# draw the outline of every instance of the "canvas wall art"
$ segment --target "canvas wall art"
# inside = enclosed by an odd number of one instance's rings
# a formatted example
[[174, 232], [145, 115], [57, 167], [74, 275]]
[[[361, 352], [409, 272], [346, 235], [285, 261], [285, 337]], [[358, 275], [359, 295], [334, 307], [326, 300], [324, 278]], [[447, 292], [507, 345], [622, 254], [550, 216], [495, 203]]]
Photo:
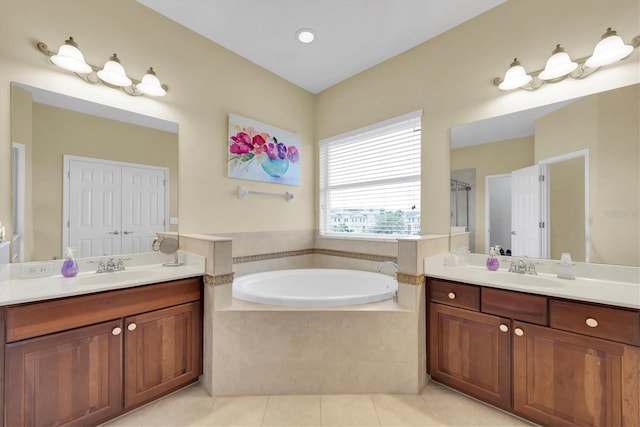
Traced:
[[228, 135], [228, 177], [297, 186], [300, 181], [300, 160], [301, 156], [300, 143], [300, 137], [296, 134], [235, 114], [229, 114]]

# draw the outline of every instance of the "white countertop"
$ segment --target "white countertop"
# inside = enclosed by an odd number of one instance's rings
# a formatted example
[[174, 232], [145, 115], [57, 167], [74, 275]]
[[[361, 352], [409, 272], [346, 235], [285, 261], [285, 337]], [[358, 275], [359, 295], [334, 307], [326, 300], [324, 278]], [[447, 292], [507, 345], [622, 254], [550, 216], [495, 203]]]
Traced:
[[[541, 264], [540, 272], [536, 275], [517, 274], [508, 272], [508, 263], [502, 262], [499, 270], [495, 272], [490, 271], [483, 265], [478, 265], [478, 257], [483, 261], [487, 256], [472, 254], [472, 258], [468, 265], [454, 266], [444, 266], [444, 255], [425, 258], [424, 263], [425, 276], [484, 286], [588, 302], [631, 308], [640, 310], [640, 282], [638, 278], [640, 268], [636, 267], [607, 266], [589, 265], [581, 266], [576, 262], [576, 280], [571, 280], [557, 278], [555, 273], [549, 273], [558, 263], [552, 260], [538, 260]], [[589, 272], [599, 269], [593, 276], [589, 277], [580, 276], [580, 272]], [[610, 280], [603, 276], [608, 275], [617, 280]]]
[[[146, 264], [132, 266], [121, 272], [95, 273], [95, 267], [90, 270], [81, 268], [82, 272], [72, 278], [63, 277], [59, 273], [46, 277], [26, 279], [17, 278], [15, 274], [5, 276], [0, 282], [0, 306], [38, 301], [80, 295], [126, 288], [193, 277], [204, 276], [204, 258], [191, 254], [183, 255], [185, 265], [171, 267], [163, 266], [162, 263], [167, 261], [147, 256]], [[137, 261], [130, 264], [139, 264]]]

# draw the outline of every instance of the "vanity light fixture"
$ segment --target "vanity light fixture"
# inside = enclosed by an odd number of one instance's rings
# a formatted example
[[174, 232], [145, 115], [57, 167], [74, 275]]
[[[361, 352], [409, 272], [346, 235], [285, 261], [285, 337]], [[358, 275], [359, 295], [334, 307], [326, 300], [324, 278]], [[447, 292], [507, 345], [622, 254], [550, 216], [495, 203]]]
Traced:
[[88, 83], [95, 84], [102, 82], [110, 87], [119, 88], [129, 95], [134, 96], [147, 95], [157, 97], [166, 95], [167, 89], [166, 85], [162, 85], [151, 66], [140, 82], [127, 76], [125, 70], [116, 54], [112, 55], [102, 68], [86, 63], [83, 55], [73, 37], [69, 37], [56, 53], [49, 50], [47, 45], [41, 42], [37, 43], [37, 47], [41, 52], [49, 57], [50, 62], [61, 68], [72, 72]]
[[553, 83], [561, 81], [568, 77], [575, 79], [582, 79], [590, 75], [600, 67], [611, 64], [625, 58], [631, 54], [634, 49], [640, 46], [640, 35], [633, 38], [629, 44], [625, 44], [620, 36], [609, 27], [595, 48], [592, 56], [572, 61], [568, 53], [558, 44], [547, 61], [544, 69], [527, 74], [519, 60], [515, 58], [506, 72], [504, 78], [497, 77], [492, 81], [501, 90], [512, 90], [518, 88], [531, 91], [538, 89], [548, 82]]

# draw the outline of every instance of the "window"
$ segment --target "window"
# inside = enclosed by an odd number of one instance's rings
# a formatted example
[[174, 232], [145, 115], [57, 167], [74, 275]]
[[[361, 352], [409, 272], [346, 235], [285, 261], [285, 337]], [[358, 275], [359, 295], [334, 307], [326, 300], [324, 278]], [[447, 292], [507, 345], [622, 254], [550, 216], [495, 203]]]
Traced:
[[[340, 135], [320, 141], [320, 234], [326, 236], [333, 235], [379, 237], [420, 235], [421, 127], [422, 110], [411, 113]], [[336, 224], [335, 218], [344, 218], [344, 223]], [[357, 222], [361, 223], [356, 228], [349, 225]]]

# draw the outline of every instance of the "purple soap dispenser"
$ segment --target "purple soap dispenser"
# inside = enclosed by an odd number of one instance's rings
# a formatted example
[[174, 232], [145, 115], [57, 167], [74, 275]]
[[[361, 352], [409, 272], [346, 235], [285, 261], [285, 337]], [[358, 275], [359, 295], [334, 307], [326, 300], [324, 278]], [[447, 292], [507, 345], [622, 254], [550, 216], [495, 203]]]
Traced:
[[487, 258], [486, 265], [489, 271], [494, 271], [498, 270], [499, 266], [499, 262], [497, 258], [496, 257], [496, 252], [494, 247], [490, 247], [489, 257]]
[[61, 274], [65, 277], [75, 277], [78, 272], [78, 266], [73, 254], [73, 249], [68, 247], [64, 262], [61, 269]]

